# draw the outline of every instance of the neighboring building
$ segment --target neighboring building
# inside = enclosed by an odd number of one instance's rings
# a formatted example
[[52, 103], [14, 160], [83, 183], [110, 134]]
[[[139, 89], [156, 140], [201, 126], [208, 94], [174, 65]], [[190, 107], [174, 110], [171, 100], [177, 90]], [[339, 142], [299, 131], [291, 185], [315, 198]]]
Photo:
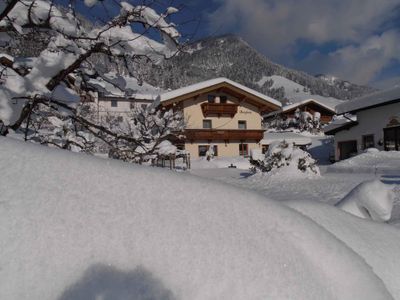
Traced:
[[116, 116], [122, 120], [136, 106], [146, 107], [154, 102], [162, 91], [152, 86], [145, 83], [140, 85], [136, 79], [132, 77], [122, 76], [118, 76], [114, 74], [106, 74], [110, 79], [108, 82], [103, 79], [92, 79], [88, 82], [93, 92], [81, 96], [86, 98], [81, 100], [95, 102], [97, 105], [97, 112], [100, 118], [105, 118], [110, 114], [114, 117]]
[[99, 116], [102, 117], [112, 114], [112, 116], [118, 116], [121, 120], [137, 106], [146, 107], [154, 102], [158, 95], [146, 94], [136, 94], [128, 96], [122, 96], [106, 95], [99, 93], [96, 100], [98, 111]]
[[[336, 124], [325, 129], [325, 134], [335, 136], [335, 159], [340, 160], [345, 159], [360, 153], [364, 150], [372, 147], [388, 151], [393, 150], [400, 151], [400, 86], [392, 89], [378, 92], [350, 101], [340, 104], [336, 108], [336, 113], [343, 116], [342, 120]], [[349, 117], [349, 115], [356, 115], [356, 122], [354, 117]]]
[[281, 110], [267, 114], [264, 117], [267, 122], [272, 119], [278, 116], [282, 118], [282, 120], [292, 119], [295, 118], [295, 114], [297, 110], [303, 112], [307, 112], [314, 116], [315, 112], [320, 113], [320, 123], [323, 125], [328, 124], [332, 119], [335, 114], [335, 109], [317, 100], [313, 99], [308, 99], [292, 104], [283, 107]]
[[187, 123], [185, 133], [186, 138], [182, 141], [175, 141], [183, 148], [189, 152], [193, 158], [204, 156], [212, 145], [215, 156], [229, 157], [240, 156], [248, 156], [251, 149], [261, 149], [260, 141], [263, 139], [264, 133], [262, 126], [262, 114], [281, 109], [281, 103], [278, 101], [226, 78], [217, 78], [165, 93], [160, 95], [160, 104], [165, 107], [181, 110]]

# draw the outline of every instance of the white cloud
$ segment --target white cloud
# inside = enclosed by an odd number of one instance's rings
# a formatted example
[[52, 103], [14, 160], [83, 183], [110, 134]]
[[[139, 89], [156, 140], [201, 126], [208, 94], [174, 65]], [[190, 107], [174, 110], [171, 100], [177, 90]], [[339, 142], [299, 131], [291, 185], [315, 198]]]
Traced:
[[379, 35], [375, 35], [368, 38], [358, 45], [347, 46], [326, 55], [316, 52], [312, 53], [308, 58], [299, 64], [302, 68], [317, 72], [318, 70], [325, 70], [325, 73], [330, 73], [353, 82], [363, 84], [369, 84], [380, 73], [383, 68], [395, 60], [400, 61], [400, 32], [391, 30]]
[[[313, 54], [322, 68], [318, 72], [328, 72], [338, 75], [343, 74], [347, 77], [355, 77], [357, 82], [366, 83], [372, 79], [374, 74], [383, 68], [385, 63], [398, 56], [392, 51], [396, 48], [395, 41], [399, 42], [399, 34], [390, 30], [382, 35], [376, 35], [377, 31], [385, 22], [394, 17], [394, 13], [400, 4], [400, 0], [259, 0], [216, 0], [222, 5], [209, 17], [213, 28], [220, 28], [225, 31], [233, 30], [241, 35], [251, 44], [273, 59], [279, 62], [290, 62], [296, 49], [298, 41], [304, 40], [318, 45], [331, 42], [343, 45], [343, 48], [326, 55], [320, 54]], [[363, 75], [357, 70], [351, 70], [353, 62], [358, 68], [364, 59], [375, 61], [366, 61], [367, 69]], [[345, 70], [335, 74], [341, 70], [333, 62], [339, 63]]]

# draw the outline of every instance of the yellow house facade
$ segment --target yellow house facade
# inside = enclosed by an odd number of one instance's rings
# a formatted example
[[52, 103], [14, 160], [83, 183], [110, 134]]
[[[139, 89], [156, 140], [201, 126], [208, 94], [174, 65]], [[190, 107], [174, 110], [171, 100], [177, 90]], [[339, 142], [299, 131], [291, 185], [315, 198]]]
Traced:
[[252, 149], [261, 149], [260, 142], [263, 138], [262, 115], [280, 109], [282, 104], [278, 101], [226, 78], [217, 78], [186, 87], [160, 95], [160, 102], [162, 106], [182, 111], [186, 122], [185, 139], [176, 143], [189, 152], [192, 158], [204, 157], [211, 146], [214, 153], [217, 157], [232, 157], [249, 155]]

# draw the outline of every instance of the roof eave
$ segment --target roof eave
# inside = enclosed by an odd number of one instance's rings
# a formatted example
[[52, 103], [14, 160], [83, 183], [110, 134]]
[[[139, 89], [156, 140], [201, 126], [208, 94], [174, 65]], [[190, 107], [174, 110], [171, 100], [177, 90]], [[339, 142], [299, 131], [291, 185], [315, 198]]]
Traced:
[[353, 121], [348, 123], [347, 123], [330, 130], [324, 131], [324, 134], [327, 135], [334, 135], [338, 132], [345, 130], [347, 130], [359, 124], [358, 123], [357, 121]]

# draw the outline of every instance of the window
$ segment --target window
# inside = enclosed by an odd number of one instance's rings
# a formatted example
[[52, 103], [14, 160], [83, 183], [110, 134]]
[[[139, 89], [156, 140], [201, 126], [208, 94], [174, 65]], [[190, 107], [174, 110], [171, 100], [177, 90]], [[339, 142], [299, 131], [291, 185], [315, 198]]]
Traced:
[[208, 145], [199, 145], [198, 148], [199, 153], [199, 157], [205, 157], [208, 150]]
[[111, 100], [111, 107], [118, 107], [118, 101], [116, 100]]
[[[199, 145], [198, 148], [199, 157], [203, 157], [207, 156], [207, 152], [209, 149], [210, 145]], [[214, 154], [212, 155], [217, 156], [218, 156], [218, 147], [217, 145], [213, 145], [213, 150]]]
[[239, 155], [242, 156], [248, 156], [248, 144], [239, 144]]
[[262, 154], [266, 154], [268, 152], [269, 146], [270, 145], [262, 145]]
[[206, 129], [211, 129], [212, 127], [212, 120], [203, 120], [203, 128]]
[[220, 96], [220, 103], [225, 104], [223, 103], [227, 103], [227, 96]]
[[243, 120], [239, 120], [238, 123], [238, 129], [247, 129], [247, 122]]
[[215, 95], [208, 95], [208, 103], [215, 103]]
[[375, 147], [374, 139], [374, 135], [372, 134], [370, 135], [366, 135], [362, 136], [363, 148], [364, 149], [372, 148]]

